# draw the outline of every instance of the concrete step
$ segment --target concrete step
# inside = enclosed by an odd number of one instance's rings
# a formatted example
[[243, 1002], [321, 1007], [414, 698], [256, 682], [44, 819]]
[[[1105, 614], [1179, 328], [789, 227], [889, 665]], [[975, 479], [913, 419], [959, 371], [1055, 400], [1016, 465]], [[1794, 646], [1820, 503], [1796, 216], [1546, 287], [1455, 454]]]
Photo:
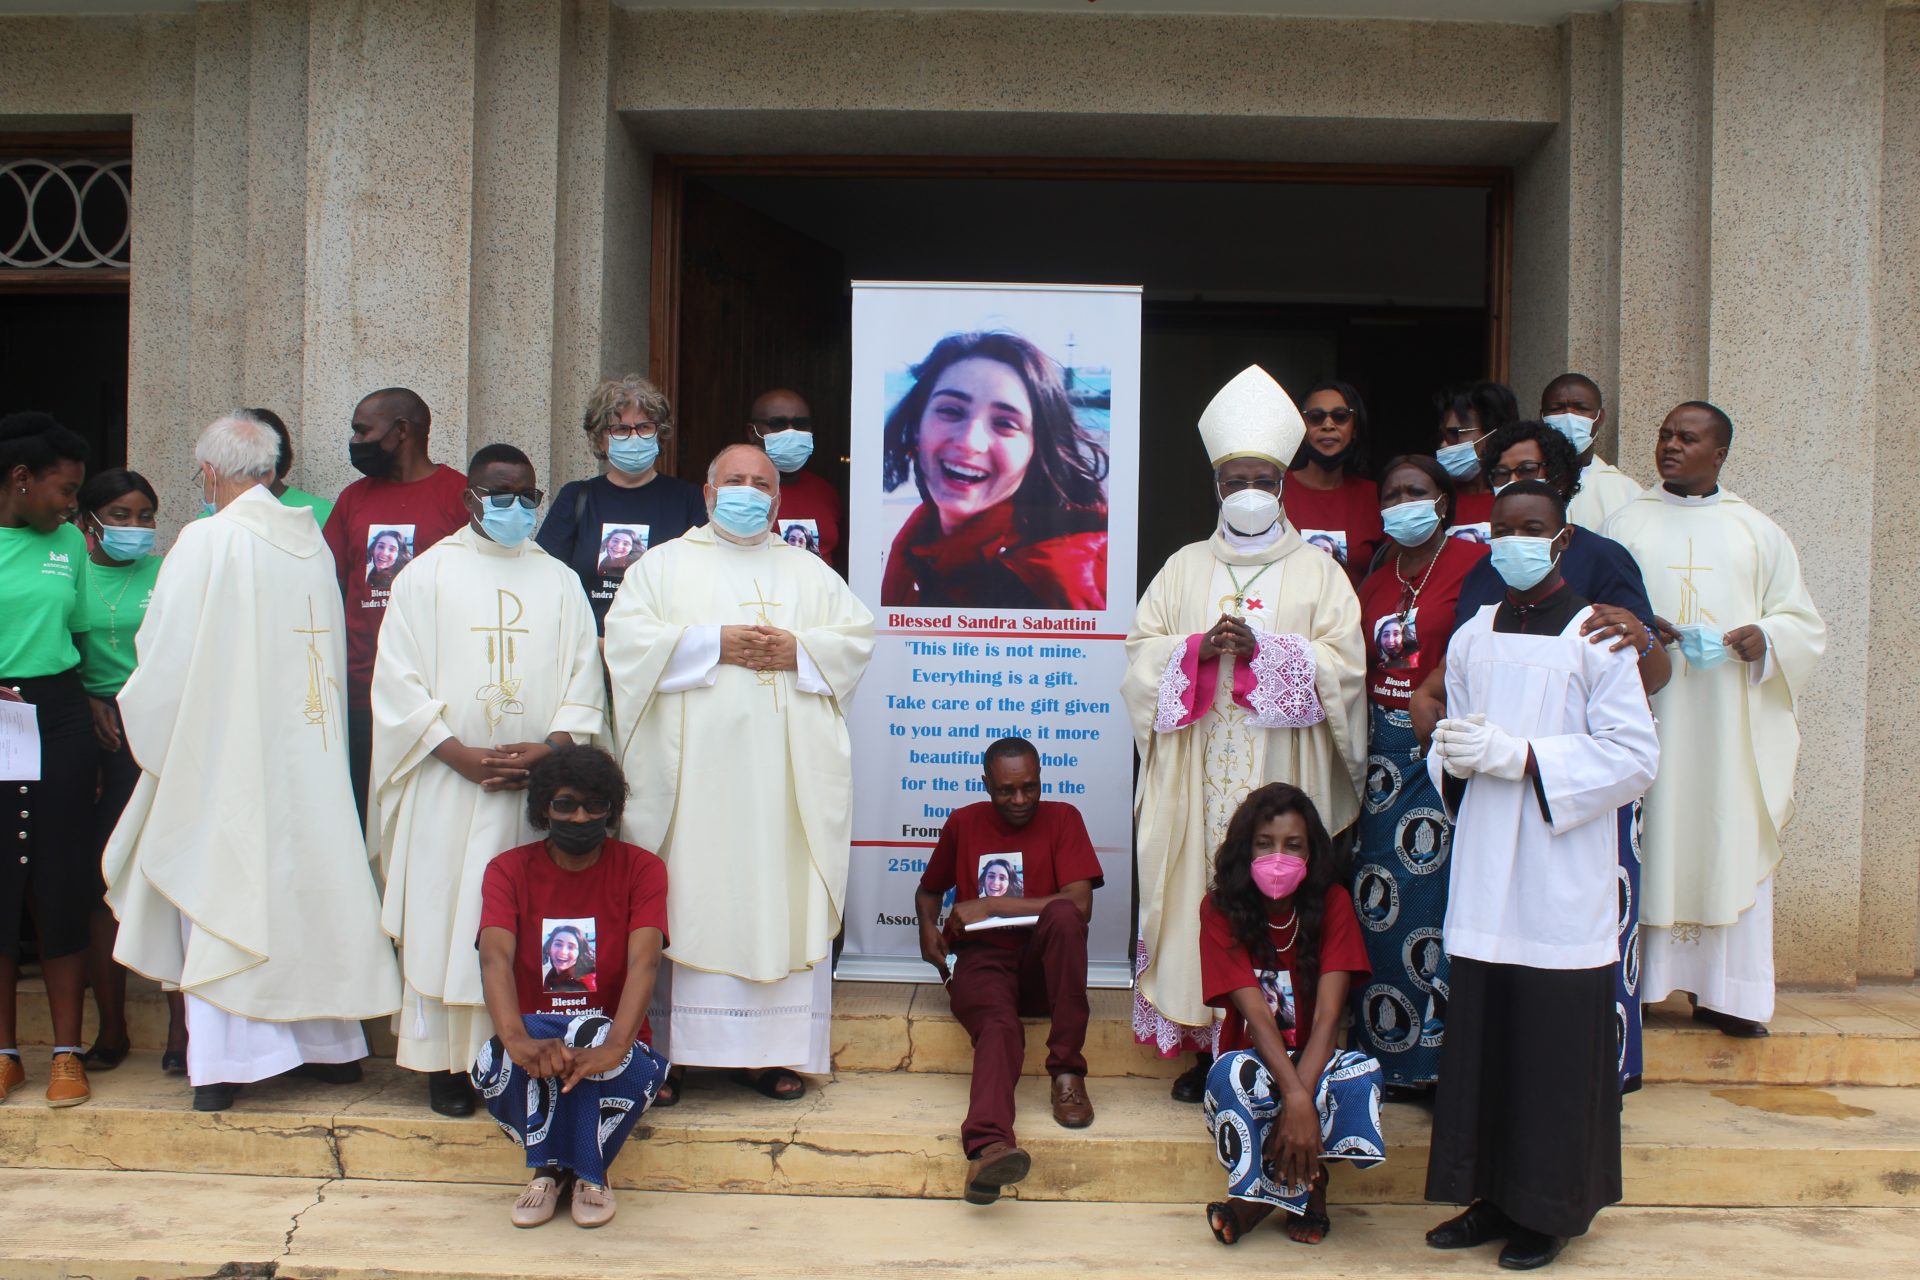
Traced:
[[[1425, 1249], [1421, 1233], [1451, 1211], [1436, 1207], [1334, 1207], [1332, 1234], [1319, 1248], [1301, 1249], [1267, 1226], [1227, 1253], [1209, 1237], [1199, 1205], [1003, 1203], [987, 1209], [922, 1201], [622, 1193], [615, 1221], [597, 1231], [581, 1231], [562, 1214], [539, 1231], [518, 1231], [507, 1222], [511, 1189], [447, 1184], [159, 1174], [0, 1173], [0, 1273], [18, 1280], [155, 1280], [162, 1277], [275, 1277], [280, 1280], [512, 1280], [530, 1275], [615, 1280], [642, 1274], [662, 1280], [710, 1280], [717, 1276], [791, 1277], [800, 1280], [889, 1280], [936, 1273], [956, 1280], [1155, 1279], [1285, 1269], [1287, 1275], [1386, 1279], [1494, 1273], [1493, 1247], [1448, 1254]], [[1595, 1280], [1641, 1280], [1654, 1275], [1719, 1280], [1909, 1274], [1920, 1251], [1920, 1210], [1784, 1210], [1610, 1209], [1555, 1268]]]
[[[1737, 1041], [1691, 1021], [1684, 997], [1650, 1010], [1646, 1040], [1646, 1079], [1651, 1082], [1892, 1086], [1920, 1085], [1920, 993], [1911, 985], [1882, 984], [1848, 992], [1782, 992], [1770, 1038]], [[970, 1071], [971, 1049], [965, 1032], [952, 1017], [942, 985], [838, 983], [835, 988], [833, 1055], [838, 1071], [907, 1071], [950, 1074]], [[1093, 1014], [1086, 1049], [1091, 1075], [1171, 1079], [1192, 1060], [1163, 1059], [1132, 1041], [1130, 992], [1105, 990], [1090, 993]], [[135, 1048], [156, 1053], [166, 1042], [166, 1009], [157, 987], [135, 977], [129, 999], [129, 1023]], [[36, 977], [23, 981], [20, 996], [21, 1037], [25, 1043], [51, 1043], [46, 1002]], [[1044, 1074], [1046, 1024], [1029, 1019], [1026, 1074]], [[392, 1057], [392, 1033], [384, 1020], [367, 1026], [375, 1054]], [[86, 1013], [87, 1043], [95, 1035], [92, 1005]]]
[[[333, 1087], [285, 1078], [247, 1087], [233, 1111], [210, 1115], [193, 1112], [186, 1084], [145, 1061], [95, 1075], [95, 1097], [86, 1106], [55, 1111], [40, 1100], [46, 1058], [37, 1050], [26, 1058], [33, 1081], [0, 1110], [0, 1166], [507, 1184], [523, 1179], [519, 1154], [484, 1116], [454, 1121], [427, 1110], [423, 1078], [375, 1061], [360, 1084]], [[716, 1073], [693, 1073], [681, 1105], [650, 1114], [614, 1168], [618, 1185], [635, 1189], [821, 1196], [958, 1198], [965, 1177], [957, 1130], [966, 1107], [967, 1077], [928, 1072], [853, 1073], [816, 1084], [799, 1104], [774, 1103]], [[1629, 1098], [1625, 1114], [1625, 1190], [1628, 1203], [1652, 1206], [1785, 1206], [1920, 1207], [1920, 1090], [1854, 1087], [1656, 1085]], [[1115, 1078], [1091, 1082], [1097, 1120], [1090, 1129], [1072, 1133], [1052, 1123], [1043, 1080], [1022, 1081], [1020, 1137], [1035, 1159], [1021, 1199], [1200, 1204], [1219, 1195], [1221, 1174], [1197, 1106], [1173, 1103], [1157, 1080]], [[1422, 1200], [1430, 1115], [1421, 1105], [1398, 1103], [1384, 1109], [1389, 1161], [1373, 1170], [1335, 1169], [1335, 1200], [1350, 1204], [1416, 1204]]]

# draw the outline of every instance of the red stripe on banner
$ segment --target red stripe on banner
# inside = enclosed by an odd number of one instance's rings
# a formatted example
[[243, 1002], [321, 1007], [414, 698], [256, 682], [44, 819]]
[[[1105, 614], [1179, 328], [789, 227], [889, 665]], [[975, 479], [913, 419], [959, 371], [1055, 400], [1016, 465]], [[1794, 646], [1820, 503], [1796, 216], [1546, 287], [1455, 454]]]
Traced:
[[937, 636], [968, 637], [975, 636], [1002, 638], [1044, 639], [1057, 641], [1072, 640], [1123, 640], [1127, 638], [1125, 633], [1066, 633], [1035, 631], [938, 630], [899, 629], [876, 629], [874, 635]]

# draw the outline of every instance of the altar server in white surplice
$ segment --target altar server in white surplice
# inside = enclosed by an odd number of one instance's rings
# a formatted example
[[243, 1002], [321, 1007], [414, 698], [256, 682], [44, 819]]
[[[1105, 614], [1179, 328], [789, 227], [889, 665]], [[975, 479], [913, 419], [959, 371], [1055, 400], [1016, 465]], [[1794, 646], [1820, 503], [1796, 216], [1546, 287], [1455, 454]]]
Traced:
[[555, 746], [587, 741], [604, 728], [605, 689], [594, 620], [577, 575], [531, 540], [541, 496], [532, 462], [516, 448], [494, 443], [472, 456], [464, 499], [470, 523], [418, 556], [393, 581], [372, 681], [372, 825], [385, 889], [382, 923], [399, 944], [404, 988], [396, 1024], [398, 1065], [429, 1074], [429, 1105], [444, 1115], [470, 1115], [476, 1107], [466, 1070], [494, 1031], [486, 1010], [477, 951], [485, 869], [495, 855], [540, 838], [527, 822], [524, 792], [528, 770]]
[[195, 446], [205, 493], [218, 512], [185, 528], [161, 570], [137, 642], [138, 664], [118, 698], [126, 739], [143, 773], [103, 856], [108, 902], [121, 921], [114, 956], [124, 966], [184, 990], [190, 1044], [187, 1057], [197, 1110], [225, 1110], [243, 1084], [295, 1069], [337, 1083], [357, 1079], [367, 1045], [358, 1020], [391, 1014], [399, 1005], [398, 975], [390, 942], [379, 927], [379, 899], [353, 803], [343, 704], [344, 623], [333, 563], [309, 511], [282, 506], [270, 493], [280, 443], [270, 426], [239, 413], [211, 424]]
[[1697, 996], [1696, 1018], [1736, 1037], [1764, 1036], [1774, 1008], [1772, 881], [1781, 855], [1780, 834], [1794, 814], [1793, 786], [1799, 742], [1797, 707], [1825, 648], [1826, 628], [1807, 591], [1793, 545], [1773, 521], [1718, 484], [1734, 431], [1725, 413], [1710, 404], [1689, 401], [1668, 414], [1655, 443], [1660, 483], [1611, 517], [1604, 532], [1630, 550], [1640, 566], [1663, 642], [1679, 646], [1684, 661], [1653, 701], [1667, 764], [1646, 798], [1642, 850], [1643, 1000], [1653, 1004], [1680, 990]]
[[[1213, 1011], [1203, 1000], [1200, 967], [1200, 909], [1229, 820], [1251, 790], [1272, 782], [1289, 782], [1305, 791], [1336, 836], [1357, 817], [1367, 738], [1360, 608], [1346, 573], [1336, 561], [1303, 542], [1279, 501], [1282, 477], [1305, 436], [1304, 421], [1284, 389], [1255, 365], [1235, 377], [1213, 398], [1198, 422], [1222, 509], [1212, 536], [1176, 551], [1145, 590], [1126, 644], [1128, 666], [1122, 687], [1141, 760], [1135, 808], [1141, 905], [1134, 1035], [1166, 1056], [1211, 1047]], [[1203, 1062], [1175, 1082], [1176, 1099], [1199, 1102], [1207, 1071]]]
[[633, 793], [622, 824], [626, 839], [658, 852], [670, 867], [668, 975], [656, 990], [655, 1045], [678, 1065], [748, 1068], [760, 1092], [781, 1100], [800, 1097], [806, 1085], [795, 1073], [829, 1071], [830, 946], [841, 925], [848, 869], [851, 771], [846, 706], [872, 652], [872, 615], [824, 561], [769, 534], [778, 505], [778, 472], [762, 449], [739, 444], [722, 450], [709, 468], [705, 496], [712, 522], [652, 550], [628, 571], [606, 618], [605, 653], [614, 691], [616, 744]]

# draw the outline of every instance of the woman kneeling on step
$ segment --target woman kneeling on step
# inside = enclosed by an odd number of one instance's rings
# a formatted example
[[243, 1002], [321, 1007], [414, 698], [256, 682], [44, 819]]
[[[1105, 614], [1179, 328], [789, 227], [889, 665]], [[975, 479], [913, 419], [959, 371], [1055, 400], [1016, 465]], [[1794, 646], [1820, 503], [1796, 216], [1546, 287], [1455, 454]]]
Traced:
[[[597, 748], [568, 745], [536, 762], [527, 779], [529, 823], [547, 838], [500, 854], [489, 864], [483, 882], [479, 948], [486, 1007], [497, 1031], [472, 1066], [472, 1083], [507, 1136], [524, 1149], [533, 1177], [511, 1210], [515, 1226], [536, 1227], [551, 1219], [563, 1193], [571, 1190], [571, 1216], [580, 1227], [604, 1226], [616, 1213], [606, 1170], [655, 1096], [670, 1064], [652, 1050], [646, 1016], [666, 939], [668, 870], [653, 853], [608, 836], [618, 828], [628, 786], [615, 759]], [[567, 962], [558, 970], [550, 957], [558, 952]], [[588, 965], [594, 981], [578, 980]]]
[[1311, 800], [1297, 787], [1277, 782], [1254, 790], [1234, 813], [1215, 859], [1214, 888], [1201, 907], [1201, 965], [1205, 1002], [1225, 1010], [1203, 1104], [1218, 1156], [1229, 1175], [1229, 1199], [1207, 1205], [1208, 1224], [1220, 1243], [1232, 1245], [1278, 1207], [1291, 1215], [1287, 1233], [1296, 1243], [1317, 1244], [1328, 1234], [1325, 1160], [1346, 1159], [1364, 1167], [1382, 1162], [1385, 1149], [1379, 1128], [1381, 1073], [1378, 1063], [1360, 1052], [1338, 1050], [1335, 1043], [1352, 982], [1370, 975], [1366, 949], [1348, 889], [1348, 875]]

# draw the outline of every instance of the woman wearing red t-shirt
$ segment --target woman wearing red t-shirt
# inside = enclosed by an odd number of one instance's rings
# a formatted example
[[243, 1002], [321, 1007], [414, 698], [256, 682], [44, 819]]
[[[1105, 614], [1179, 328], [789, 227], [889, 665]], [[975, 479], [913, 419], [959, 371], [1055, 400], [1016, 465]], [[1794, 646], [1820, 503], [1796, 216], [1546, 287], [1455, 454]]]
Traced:
[[617, 761], [596, 747], [561, 746], [534, 765], [527, 779], [529, 824], [548, 833], [544, 840], [500, 853], [486, 868], [478, 943], [485, 1001], [496, 1032], [477, 1058], [470, 1076], [490, 1112], [519, 1142], [535, 1175], [513, 1206], [512, 1221], [521, 1228], [541, 1225], [552, 1217], [562, 1193], [571, 1185], [573, 1220], [583, 1227], [601, 1226], [615, 1215], [606, 1169], [658, 1091], [669, 1064], [651, 1049], [646, 1017], [666, 939], [667, 868], [653, 853], [608, 836], [617, 828], [628, 789]]
[[1279, 1206], [1295, 1216], [1288, 1234], [1299, 1243], [1318, 1244], [1328, 1232], [1323, 1159], [1339, 1158], [1370, 1166], [1382, 1160], [1385, 1148], [1378, 1129], [1379, 1065], [1361, 1053], [1337, 1050], [1335, 1042], [1350, 986], [1370, 972], [1340, 860], [1311, 800], [1297, 787], [1277, 782], [1253, 791], [1234, 814], [1216, 858], [1213, 890], [1200, 909], [1202, 989], [1207, 1004], [1225, 1009], [1203, 1105], [1220, 1159], [1229, 1172], [1229, 1200], [1207, 1205], [1208, 1224], [1220, 1243], [1233, 1244]]
[[1368, 661], [1369, 751], [1355, 845], [1357, 865], [1353, 887], [1375, 980], [1356, 1005], [1354, 1044], [1380, 1061], [1388, 1087], [1426, 1087], [1436, 1080], [1446, 1009], [1448, 974], [1440, 933], [1446, 909], [1451, 825], [1425, 767], [1410, 715], [1411, 696], [1430, 672], [1443, 670], [1463, 581], [1488, 552], [1485, 544], [1447, 536], [1456, 514], [1457, 489], [1446, 470], [1426, 456], [1402, 456], [1389, 463], [1379, 485], [1379, 500], [1390, 551], [1359, 589]]
[[1367, 473], [1367, 415], [1363, 400], [1352, 385], [1338, 381], [1325, 381], [1311, 388], [1299, 405], [1308, 432], [1283, 480], [1282, 501], [1287, 518], [1303, 540], [1333, 556], [1345, 569], [1356, 588], [1363, 579], [1382, 540], [1375, 486]]

